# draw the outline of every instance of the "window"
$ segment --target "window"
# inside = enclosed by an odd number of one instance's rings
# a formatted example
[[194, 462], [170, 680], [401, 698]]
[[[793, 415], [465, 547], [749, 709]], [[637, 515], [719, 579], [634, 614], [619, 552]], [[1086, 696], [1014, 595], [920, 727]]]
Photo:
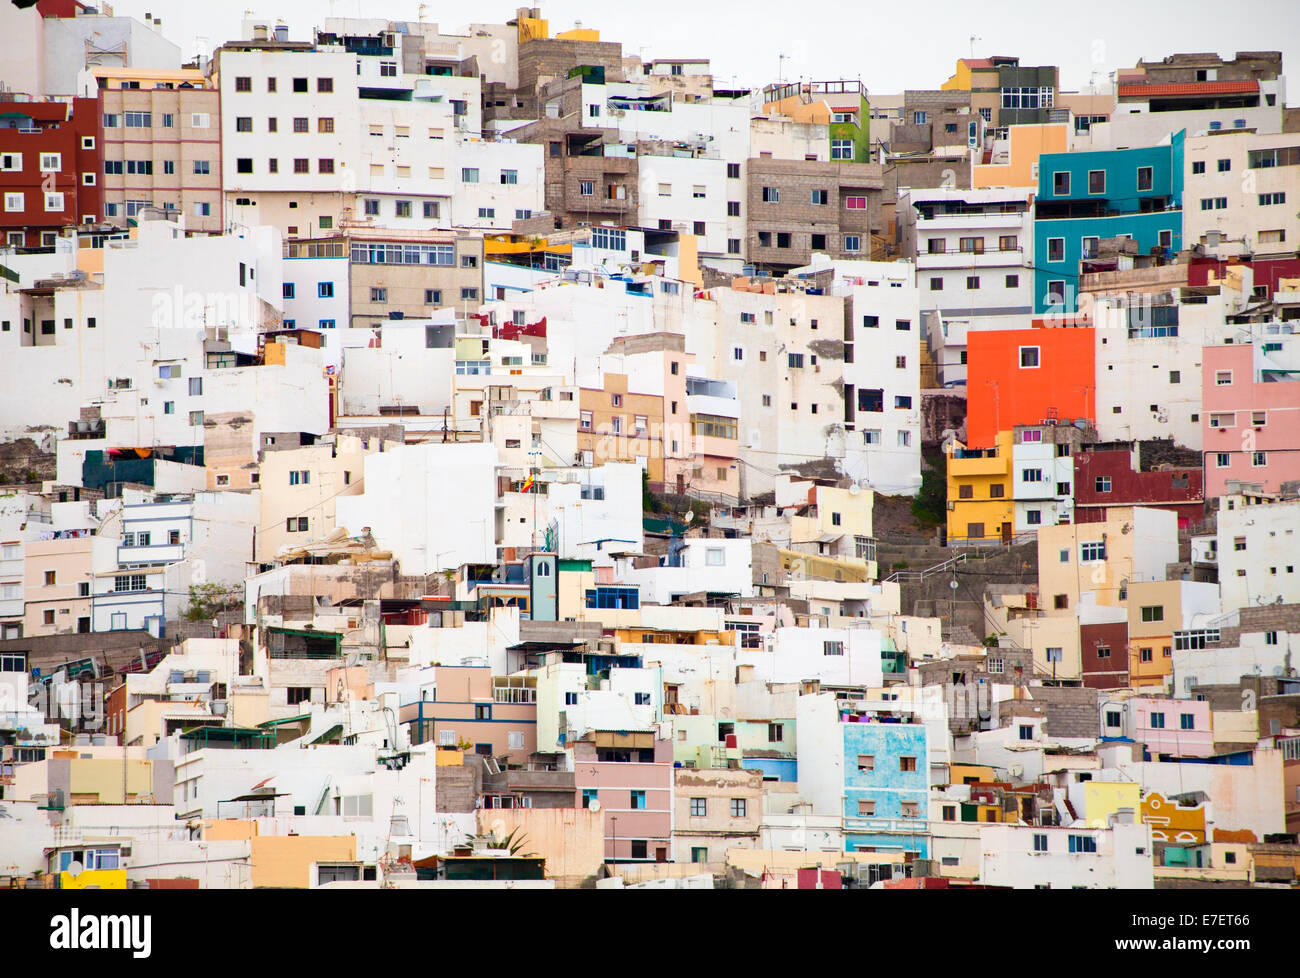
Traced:
[[831, 142], [831, 160], [852, 160], [854, 156], [852, 140], [842, 139], [833, 139]]
[[969, 290], [978, 290], [980, 287], [980, 276], [967, 276], [966, 281], [966, 288]]
[[1251, 463], [1253, 467], [1263, 467], [1267, 465], [1267, 453], [1263, 451], [1257, 451], [1252, 453], [1252, 459]]
[[[1149, 719], [1149, 724], [1152, 729], [1163, 729], [1165, 726], [1165, 716], [1163, 712], [1151, 712]], [[1149, 652], [1151, 650], [1144, 650]]]
[[1269, 149], [1248, 151], [1248, 168], [1265, 168], [1294, 165], [1300, 164], [1300, 146], [1293, 146]]
[[692, 797], [690, 800], [690, 815], [694, 817], [703, 817], [707, 816], [707, 799], [700, 797]]
[[1137, 168], [1137, 189], [1139, 192], [1150, 191], [1153, 187], [1153, 167], [1146, 166]]
[[1038, 852], [1048, 852], [1048, 835], [1045, 833], [1033, 833], [1033, 851]]
[[857, 760], [857, 768], [860, 773], [870, 772], [874, 770], [874, 755], [859, 754]]
[[1019, 348], [1019, 359], [1021, 368], [1036, 368], [1040, 366], [1040, 347], [1035, 347], [1025, 346]]
[[779, 202], [779, 189], [772, 187], [762, 187], [762, 201], [772, 203]]
[[1164, 621], [1164, 611], [1163, 606], [1141, 606], [1141, 621], [1145, 623], [1160, 622]]
[[1069, 851], [1072, 853], [1096, 853], [1097, 849], [1095, 838], [1091, 836], [1070, 834], [1069, 839]]
[[1080, 545], [1080, 562], [1094, 562], [1106, 560], [1106, 545], [1104, 541], [1098, 541], [1096, 542], [1085, 542]]
[[138, 592], [148, 590], [146, 575], [142, 574], [115, 575], [113, 592]]
[[370, 292], [370, 301], [373, 303], [381, 303], [387, 301], [387, 290], [383, 287], [371, 287]]
[[742, 798], [732, 798], [730, 801], [730, 813], [732, 818], [742, 818], [746, 817], [747, 809], [747, 800]]
[[844, 645], [843, 641], [827, 640], [823, 642], [823, 654], [829, 656], [844, 656]]
[[1088, 194], [1101, 194], [1105, 193], [1106, 181], [1106, 175], [1104, 170], [1090, 170], [1088, 173]]
[[647, 806], [646, 803], [646, 792], [643, 790], [632, 790], [630, 793], [630, 808], [634, 810], [645, 810]]
[[927, 123], [927, 111], [913, 111], [913, 125], [923, 125]]
[[876, 813], [876, 804], [875, 800], [869, 799], [859, 799], [857, 803], [858, 817], [874, 817]]
[[859, 235], [845, 235], [843, 240], [844, 242], [844, 251], [848, 253], [856, 253], [861, 251], [861, 239]]
[[810, 191], [811, 199], [811, 204], [816, 205], [826, 205], [828, 201], [828, 192], [824, 189], [814, 189]]
[[579, 194], [582, 196], [594, 196], [594, 181], [581, 180], [583, 181], [579, 181]]
[[1023, 741], [1032, 740], [1034, 733], [1034, 727], [1030, 724], [1020, 724], [1018, 727], [1018, 739]]
[[1112, 485], [1111, 478], [1106, 476], [1099, 476], [1094, 478], [1094, 490], [1098, 493], [1110, 493], [1112, 490]]
[[929, 287], [931, 291], [941, 291], [943, 288], [943, 278], [938, 276], [929, 278]]
[[915, 772], [917, 769], [917, 758], [914, 756], [900, 756], [899, 761], [899, 768], [900, 772]]
[[235, 92], [251, 92], [251, 77], [245, 76], [237, 76], [235, 79]]
[[1052, 262], [1060, 262], [1064, 261], [1064, 243], [1065, 239], [1062, 237], [1052, 237], [1047, 239], [1047, 261]]
[[863, 210], [867, 209], [867, 198], [864, 196], [847, 196], [842, 199], [846, 210]]
[[1053, 194], [1057, 196], [1065, 196], [1070, 194], [1070, 173], [1063, 171], [1053, 173]]

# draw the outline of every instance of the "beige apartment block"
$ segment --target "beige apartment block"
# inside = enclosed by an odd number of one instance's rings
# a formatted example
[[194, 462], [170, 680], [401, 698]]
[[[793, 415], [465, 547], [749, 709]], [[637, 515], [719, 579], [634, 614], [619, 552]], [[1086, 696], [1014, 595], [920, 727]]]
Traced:
[[336, 529], [336, 499], [341, 496], [360, 495], [364, 489], [364, 459], [369, 454], [398, 447], [401, 443], [371, 436], [334, 433], [325, 436], [315, 444], [284, 449], [266, 448], [261, 453], [260, 465], [261, 509], [255, 540], [256, 560], [264, 563], [273, 560], [282, 548], [303, 545], [324, 539]]
[[102, 195], [105, 221], [125, 228], [144, 205], [163, 209], [182, 221], [188, 230], [220, 234], [222, 221], [220, 98], [199, 69], [157, 70], [99, 67], [93, 73], [101, 104], [100, 134], [103, 171], [95, 177], [103, 181]]

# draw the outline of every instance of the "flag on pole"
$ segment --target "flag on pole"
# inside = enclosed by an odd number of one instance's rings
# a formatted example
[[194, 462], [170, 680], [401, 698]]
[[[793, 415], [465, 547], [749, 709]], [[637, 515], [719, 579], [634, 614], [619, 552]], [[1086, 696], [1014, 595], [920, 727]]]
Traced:
[[527, 492], [534, 486], [534, 476], [531, 471], [521, 488], [521, 492]]

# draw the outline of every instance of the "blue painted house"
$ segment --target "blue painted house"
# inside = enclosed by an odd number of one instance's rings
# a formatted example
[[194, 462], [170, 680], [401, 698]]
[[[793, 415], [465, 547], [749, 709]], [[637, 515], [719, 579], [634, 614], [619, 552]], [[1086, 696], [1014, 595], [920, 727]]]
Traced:
[[868, 850], [914, 852], [921, 858], [928, 858], [929, 761], [925, 726], [914, 723], [867, 722], [840, 722], [843, 745], [844, 844], [847, 852]]
[[1182, 215], [1184, 132], [1179, 131], [1164, 145], [1129, 149], [1041, 155], [1038, 165], [1038, 190], [1034, 207], [1034, 312], [1076, 312], [1081, 260], [1095, 257], [1099, 240], [1126, 235], [1136, 240], [1141, 255], [1158, 248], [1175, 253], [1182, 248]]

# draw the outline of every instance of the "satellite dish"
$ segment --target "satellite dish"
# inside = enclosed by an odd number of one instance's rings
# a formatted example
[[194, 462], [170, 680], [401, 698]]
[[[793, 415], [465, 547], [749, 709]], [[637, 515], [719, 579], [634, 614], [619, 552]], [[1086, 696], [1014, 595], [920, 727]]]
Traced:
[[593, 811], [599, 811], [601, 806], [598, 799], [592, 799], [588, 805], [588, 810]]
[[958, 582], [955, 578], [950, 581], [949, 586], [951, 590], [956, 591], [959, 586]]
[[81, 875], [84, 870], [84, 866], [81, 861], [74, 860], [68, 865], [66, 872], [71, 876], [75, 878]]
[[693, 521], [694, 517], [694, 511], [690, 510], [685, 513], [683, 519], [683, 523], [689, 524]]
[[858, 495], [861, 491], [861, 489], [857, 483], [853, 483], [848, 487], [848, 491], [850, 495], [854, 496]]

